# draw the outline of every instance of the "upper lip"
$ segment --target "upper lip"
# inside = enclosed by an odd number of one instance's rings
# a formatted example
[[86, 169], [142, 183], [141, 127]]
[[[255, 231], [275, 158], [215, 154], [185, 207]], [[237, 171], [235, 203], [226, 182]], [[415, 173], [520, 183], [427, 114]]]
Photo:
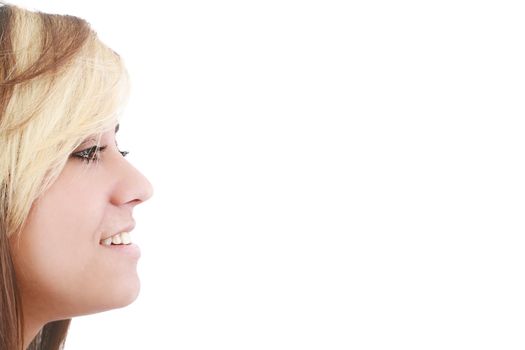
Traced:
[[116, 230], [112, 233], [111, 234], [107, 234], [103, 237], [100, 239], [102, 240], [106, 239], [115, 235], [119, 233], [126, 232], [131, 232], [135, 227], [135, 223], [132, 223], [120, 229]]

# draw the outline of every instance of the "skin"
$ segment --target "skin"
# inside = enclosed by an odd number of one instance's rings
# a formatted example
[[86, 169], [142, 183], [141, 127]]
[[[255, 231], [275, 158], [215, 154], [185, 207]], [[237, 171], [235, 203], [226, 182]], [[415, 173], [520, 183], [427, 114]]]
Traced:
[[[47, 322], [123, 307], [133, 302], [139, 294], [140, 284], [136, 269], [137, 258], [100, 245], [100, 240], [105, 236], [119, 232], [130, 225], [134, 225], [132, 214], [133, 208], [152, 197], [153, 189], [148, 180], [126, 160], [118, 150], [115, 139], [115, 131], [111, 130], [103, 135], [100, 146], [108, 146], [99, 156], [100, 160], [88, 168], [82, 159], [71, 157], [57, 180], [33, 205], [18, 245], [15, 238], [11, 242], [14, 262], [21, 291], [24, 313], [24, 349]], [[95, 145], [94, 141], [88, 141], [74, 151], [81, 151]], [[135, 233], [131, 232], [132, 241]]]

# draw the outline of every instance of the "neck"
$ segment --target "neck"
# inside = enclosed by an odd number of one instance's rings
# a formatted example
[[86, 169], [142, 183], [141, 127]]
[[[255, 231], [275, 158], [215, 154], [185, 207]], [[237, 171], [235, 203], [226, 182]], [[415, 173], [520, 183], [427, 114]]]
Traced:
[[45, 326], [45, 322], [41, 321], [34, 317], [28, 315], [24, 317], [24, 324], [23, 326], [24, 330], [23, 337], [24, 335], [23, 344], [23, 349], [27, 349], [29, 345], [37, 335], [40, 330]]
[[22, 295], [22, 302], [23, 324], [23, 349], [27, 349], [29, 345], [37, 335], [41, 329], [45, 326], [45, 324], [51, 321], [48, 313], [47, 313], [43, 303], [37, 302], [38, 298], [27, 295]]

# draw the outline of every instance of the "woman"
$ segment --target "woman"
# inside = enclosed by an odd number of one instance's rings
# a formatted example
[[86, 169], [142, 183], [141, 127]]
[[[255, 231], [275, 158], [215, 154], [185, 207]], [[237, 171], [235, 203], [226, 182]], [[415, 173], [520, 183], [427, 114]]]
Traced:
[[129, 233], [134, 227], [132, 209], [152, 196], [152, 188], [148, 180], [123, 158], [127, 152], [119, 151], [115, 137], [119, 127], [118, 118], [120, 109], [128, 95], [127, 73], [119, 56], [100, 41], [87, 22], [75, 17], [38, 13], [3, 3], [0, 9], [0, 278], [0, 349], [58, 349], [63, 346], [71, 317], [99, 312], [128, 305], [138, 296], [139, 288], [136, 266], [140, 253], [137, 247], [131, 243]]

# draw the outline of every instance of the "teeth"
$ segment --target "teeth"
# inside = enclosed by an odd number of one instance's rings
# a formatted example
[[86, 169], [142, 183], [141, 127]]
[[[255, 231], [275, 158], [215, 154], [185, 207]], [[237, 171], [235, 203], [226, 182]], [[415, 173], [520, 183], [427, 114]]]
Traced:
[[129, 233], [127, 232], [123, 232], [118, 234], [117, 234], [102, 240], [101, 239], [101, 244], [106, 246], [115, 245], [125, 244], [126, 245], [131, 244], [131, 238]]
[[128, 245], [126, 244], [131, 244], [131, 238], [129, 233], [127, 232], [123, 232], [120, 234], [122, 243]]
[[117, 235], [112, 236], [112, 243], [115, 244], [121, 244], [122, 242], [120, 234], [115, 234]]

